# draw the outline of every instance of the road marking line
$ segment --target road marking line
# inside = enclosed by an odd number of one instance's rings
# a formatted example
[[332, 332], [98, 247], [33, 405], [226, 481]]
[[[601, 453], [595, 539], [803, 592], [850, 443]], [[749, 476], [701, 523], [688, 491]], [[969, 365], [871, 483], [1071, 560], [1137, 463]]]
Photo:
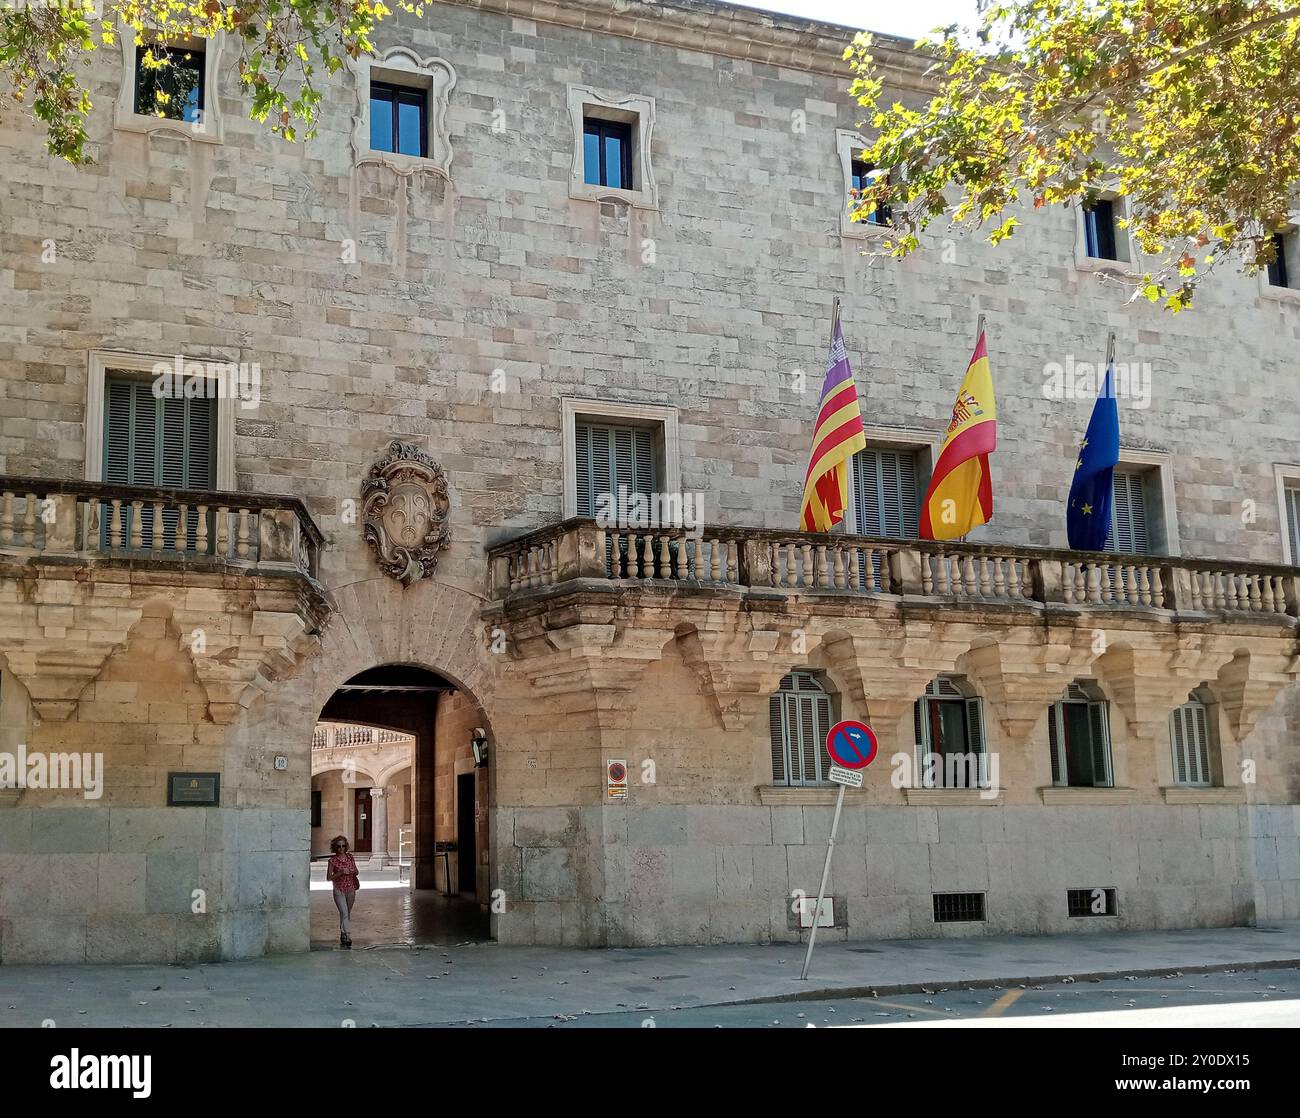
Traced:
[[999, 1017], [1025, 993], [1024, 989], [1008, 990], [992, 1004], [981, 1016], [986, 1017]]
[[948, 1019], [953, 1017], [953, 1013], [913, 1004], [886, 1001], [881, 999], [872, 998], [870, 999], [862, 999], [871, 1005], [887, 1007], [911, 1012], [929, 1014]]

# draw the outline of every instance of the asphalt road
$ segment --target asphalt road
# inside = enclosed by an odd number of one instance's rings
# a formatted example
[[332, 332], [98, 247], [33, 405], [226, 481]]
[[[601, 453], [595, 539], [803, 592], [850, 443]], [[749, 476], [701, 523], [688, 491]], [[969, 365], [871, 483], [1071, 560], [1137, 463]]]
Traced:
[[544, 1018], [518, 1018], [456, 1026], [464, 1028], [782, 1028], [902, 1026], [911, 1027], [1036, 1027], [1167, 1028], [1300, 1027], [1300, 969], [1293, 968], [1136, 978], [1025, 987], [977, 989], [936, 989], [932, 993], [800, 1002], [771, 1002], [650, 1012], [635, 1010]]

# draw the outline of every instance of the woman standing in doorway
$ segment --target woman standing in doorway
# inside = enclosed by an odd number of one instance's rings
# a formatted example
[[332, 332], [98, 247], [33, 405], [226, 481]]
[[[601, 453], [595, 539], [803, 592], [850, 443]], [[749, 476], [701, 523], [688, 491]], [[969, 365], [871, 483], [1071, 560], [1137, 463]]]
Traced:
[[340, 945], [346, 949], [352, 946], [350, 934], [350, 915], [359, 885], [359, 880], [354, 859], [349, 850], [348, 840], [342, 835], [338, 835], [329, 843], [332, 854], [328, 861], [326, 879], [333, 883], [333, 898], [340, 915]]

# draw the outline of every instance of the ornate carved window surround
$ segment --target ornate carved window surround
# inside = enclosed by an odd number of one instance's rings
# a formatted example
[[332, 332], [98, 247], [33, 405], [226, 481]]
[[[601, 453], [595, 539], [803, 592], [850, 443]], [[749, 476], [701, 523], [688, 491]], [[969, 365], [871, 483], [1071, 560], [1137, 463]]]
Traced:
[[[349, 60], [348, 65], [354, 77], [356, 102], [351, 141], [354, 165], [375, 164], [386, 166], [401, 176], [428, 171], [450, 180], [450, 168], [453, 152], [447, 125], [447, 110], [450, 95], [457, 82], [456, 71], [448, 61], [436, 56], [422, 57], [406, 47], [393, 47], [373, 57], [367, 56]], [[427, 97], [427, 157], [375, 150], [370, 147], [371, 121], [371, 79], [398, 86], [424, 90]]]

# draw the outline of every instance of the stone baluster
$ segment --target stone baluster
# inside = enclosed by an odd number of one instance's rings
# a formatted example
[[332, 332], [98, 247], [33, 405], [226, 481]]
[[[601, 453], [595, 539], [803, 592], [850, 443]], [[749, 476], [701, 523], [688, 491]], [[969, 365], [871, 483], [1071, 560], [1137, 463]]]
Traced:
[[239, 559], [247, 559], [249, 552], [249, 509], [241, 507], [238, 511], [238, 522], [236, 548], [236, 554]]
[[989, 567], [990, 561], [997, 567], [998, 559], [980, 555], [978, 560], [979, 568], [979, 591], [982, 597], [989, 597], [993, 587]]
[[13, 503], [15, 495], [10, 491], [5, 491], [0, 506], [0, 546], [9, 546], [13, 544], [15, 539], [15, 523]]
[[35, 525], [36, 519], [37, 497], [36, 493], [26, 493], [25, 498], [25, 507], [22, 532], [23, 536], [23, 545], [32, 550], [35, 546]]
[[1260, 586], [1263, 576], [1255, 576], [1251, 575], [1245, 577], [1249, 584], [1249, 607], [1251, 611], [1258, 612], [1263, 608], [1262, 603], [1261, 586]]
[[1161, 569], [1153, 566], [1150, 570], [1151, 585], [1150, 590], [1152, 604], [1157, 608], [1165, 608], [1165, 593]]
[[832, 550], [833, 576], [834, 588], [842, 590], [847, 589], [848, 579], [846, 571], [846, 564], [854, 561], [858, 550], [854, 549], [850, 555], [843, 549], [837, 547]]
[[934, 579], [931, 566], [932, 555], [927, 552], [921, 552], [922, 593], [926, 596], [930, 596], [933, 592], [934, 588]]

